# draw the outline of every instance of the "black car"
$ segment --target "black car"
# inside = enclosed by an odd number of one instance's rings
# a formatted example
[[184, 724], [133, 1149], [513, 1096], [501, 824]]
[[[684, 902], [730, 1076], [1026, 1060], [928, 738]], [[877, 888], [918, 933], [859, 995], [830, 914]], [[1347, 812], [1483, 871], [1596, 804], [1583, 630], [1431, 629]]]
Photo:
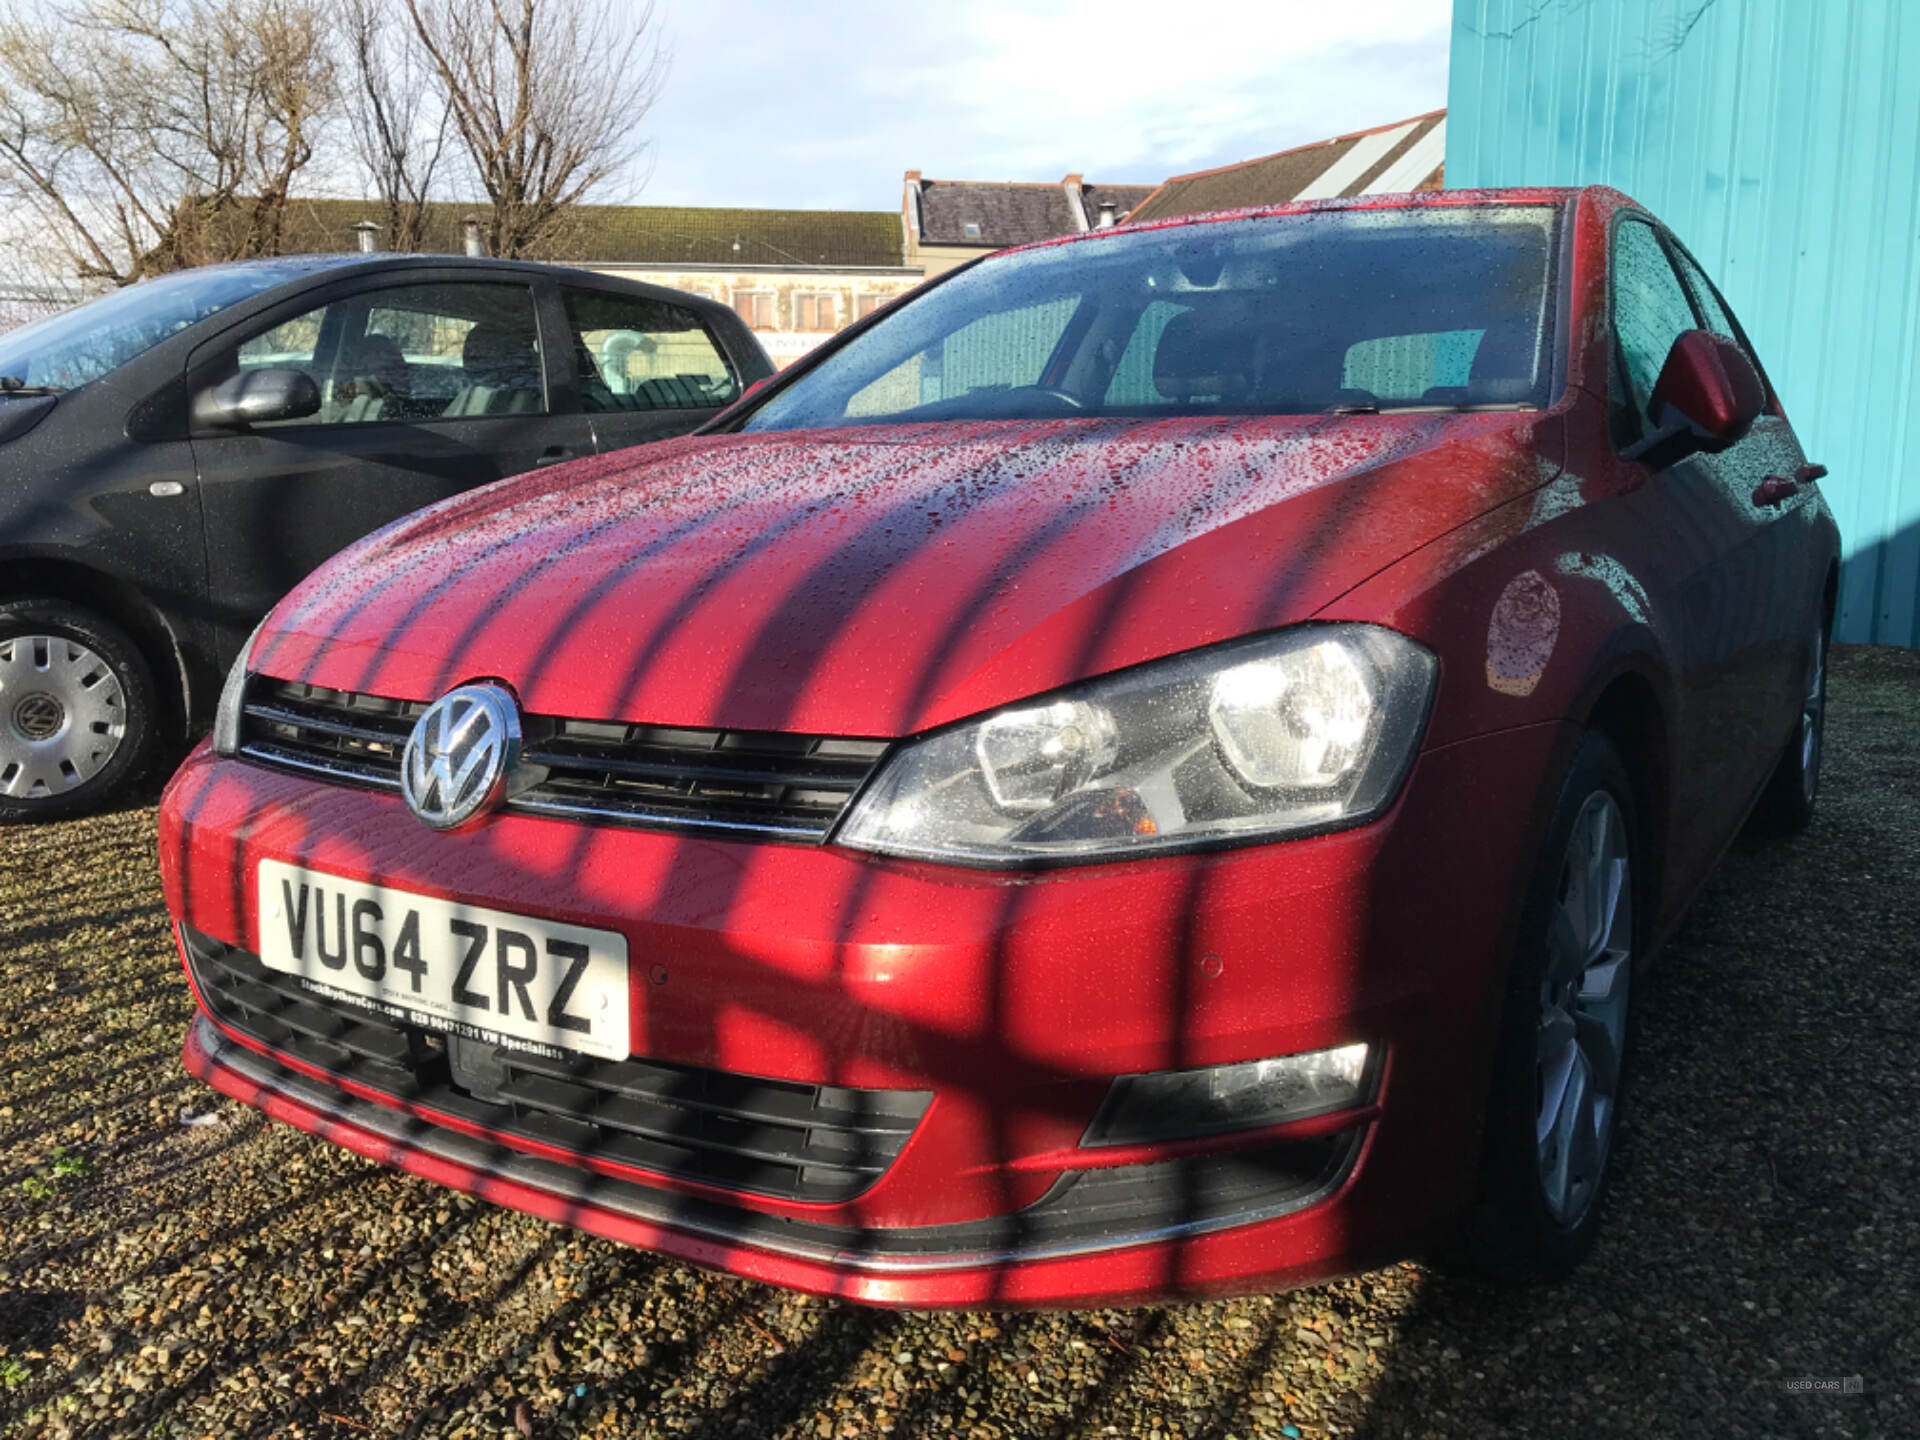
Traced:
[[725, 305], [679, 292], [554, 266], [452, 257], [357, 255], [291, 257], [206, 267], [142, 283], [0, 338], [0, 821], [55, 817], [96, 805], [139, 772], [155, 743], [181, 741], [210, 720], [223, 673], [263, 614], [315, 565], [363, 534], [434, 501], [535, 467], [689, 432], [774, 368], [749, 329]]

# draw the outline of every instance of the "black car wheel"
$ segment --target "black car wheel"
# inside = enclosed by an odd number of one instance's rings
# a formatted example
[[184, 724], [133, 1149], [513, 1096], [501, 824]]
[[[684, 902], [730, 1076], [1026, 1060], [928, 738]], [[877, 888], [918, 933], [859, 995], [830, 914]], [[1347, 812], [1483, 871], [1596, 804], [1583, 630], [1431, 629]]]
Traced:
[[110, 799], [142, 770], [153, 741], [154, 689], [149, 669], [135, 645], [117, 626], [86, 610], [51, 599], [0, 600], [0, 823], [77, 815]]
[[1488, 1108], [1480, 1196], [1466, 1236], [1471, 1268], [1498, 1278], [1523, 1281], [1555, 1279], [1567, 1273], [1590, 1249], [1596, 1232], [1624, 1084], [1631, 984], [1643, 934], [1640, 811], [1631, 779], [1614, 745], [1601, 733], [1589, 732], [1579, 744], [1562, 785], [1539, 861], [1525, 898]]
[[1802, 691], [1801, 716], [1780, 758], [1762, 801], [1763, 818], [1776, 830], [1791, 834], [1805, 830], [1812, 822], [1817, 798], [1824, 741], [1828, 644], [1827, 628], [1824, 617], [1812, 636]]

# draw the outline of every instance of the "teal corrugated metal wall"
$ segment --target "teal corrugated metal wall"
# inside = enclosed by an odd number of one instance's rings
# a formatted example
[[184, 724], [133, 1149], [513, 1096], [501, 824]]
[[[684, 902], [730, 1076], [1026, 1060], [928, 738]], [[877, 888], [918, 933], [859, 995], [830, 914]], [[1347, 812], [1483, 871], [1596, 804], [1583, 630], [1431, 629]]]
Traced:
[[1670, 224], [1716, 279], [1754, 340], [1811, 457], [1832, 467], [1824, 486], [1848, 546], [1838, 615], [1840, 639], [1920, 646], [1920, 0], [1455, 0], [1446, 162], [1448, 186], [1606, 183], [1631, 194]]

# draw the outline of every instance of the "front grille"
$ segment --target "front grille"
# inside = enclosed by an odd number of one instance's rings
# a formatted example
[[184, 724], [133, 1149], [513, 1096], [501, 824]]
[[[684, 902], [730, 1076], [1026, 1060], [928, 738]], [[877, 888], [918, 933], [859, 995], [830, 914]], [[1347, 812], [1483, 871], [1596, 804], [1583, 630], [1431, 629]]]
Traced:
[[[508, 800], [506, 809], [540, 814], [578, 816], [655, 828], [822, 842], [886, 748], [887, 741], [734, 730], [681, 728], [529, 715], [523, 717], [522, 762], [543, 777]], [[241, 727], [242, 755], [263, 764], [380, 788], [399, 789], [402, 749], [424, 705], [255, 676], [249, 683]]]
[[613, 1062], [580, 1057], [553, 1059], [501, 1045], [458, 1039], [308, 990], [298, 978], [267, 969], [255, 955], [185, 929], [184, 946], [196, 985], [216, 1019], [276, 1051], [387, 1095], [477, 1123], [497, 1134], [553, 1146], [577, 1155], [753, 1194], [820, 1203], [845, 1202], [869, 1188], [895, 1160], [931, 1101], [928, 1091], [865, 1089], [774, 1080], [642, 1059]]

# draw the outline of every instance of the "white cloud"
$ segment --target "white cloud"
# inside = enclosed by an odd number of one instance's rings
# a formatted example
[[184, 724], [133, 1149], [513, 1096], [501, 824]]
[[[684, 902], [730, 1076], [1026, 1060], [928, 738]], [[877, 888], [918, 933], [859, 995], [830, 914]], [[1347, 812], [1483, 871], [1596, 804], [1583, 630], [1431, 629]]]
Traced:
[[652, 143], [651, 177], [640, 197], [649, 202], [893, 209], [904, 169], [947, 178], [1049, 180], [1075, 169], [1098, 181], [1145, 183], [1432, 110], [1444, 104], [1451, 0], [989, 0], [915, 5], [872, 1], [666, 0], [659, 13], [674, 60], [664, 95], [637, 133]]

